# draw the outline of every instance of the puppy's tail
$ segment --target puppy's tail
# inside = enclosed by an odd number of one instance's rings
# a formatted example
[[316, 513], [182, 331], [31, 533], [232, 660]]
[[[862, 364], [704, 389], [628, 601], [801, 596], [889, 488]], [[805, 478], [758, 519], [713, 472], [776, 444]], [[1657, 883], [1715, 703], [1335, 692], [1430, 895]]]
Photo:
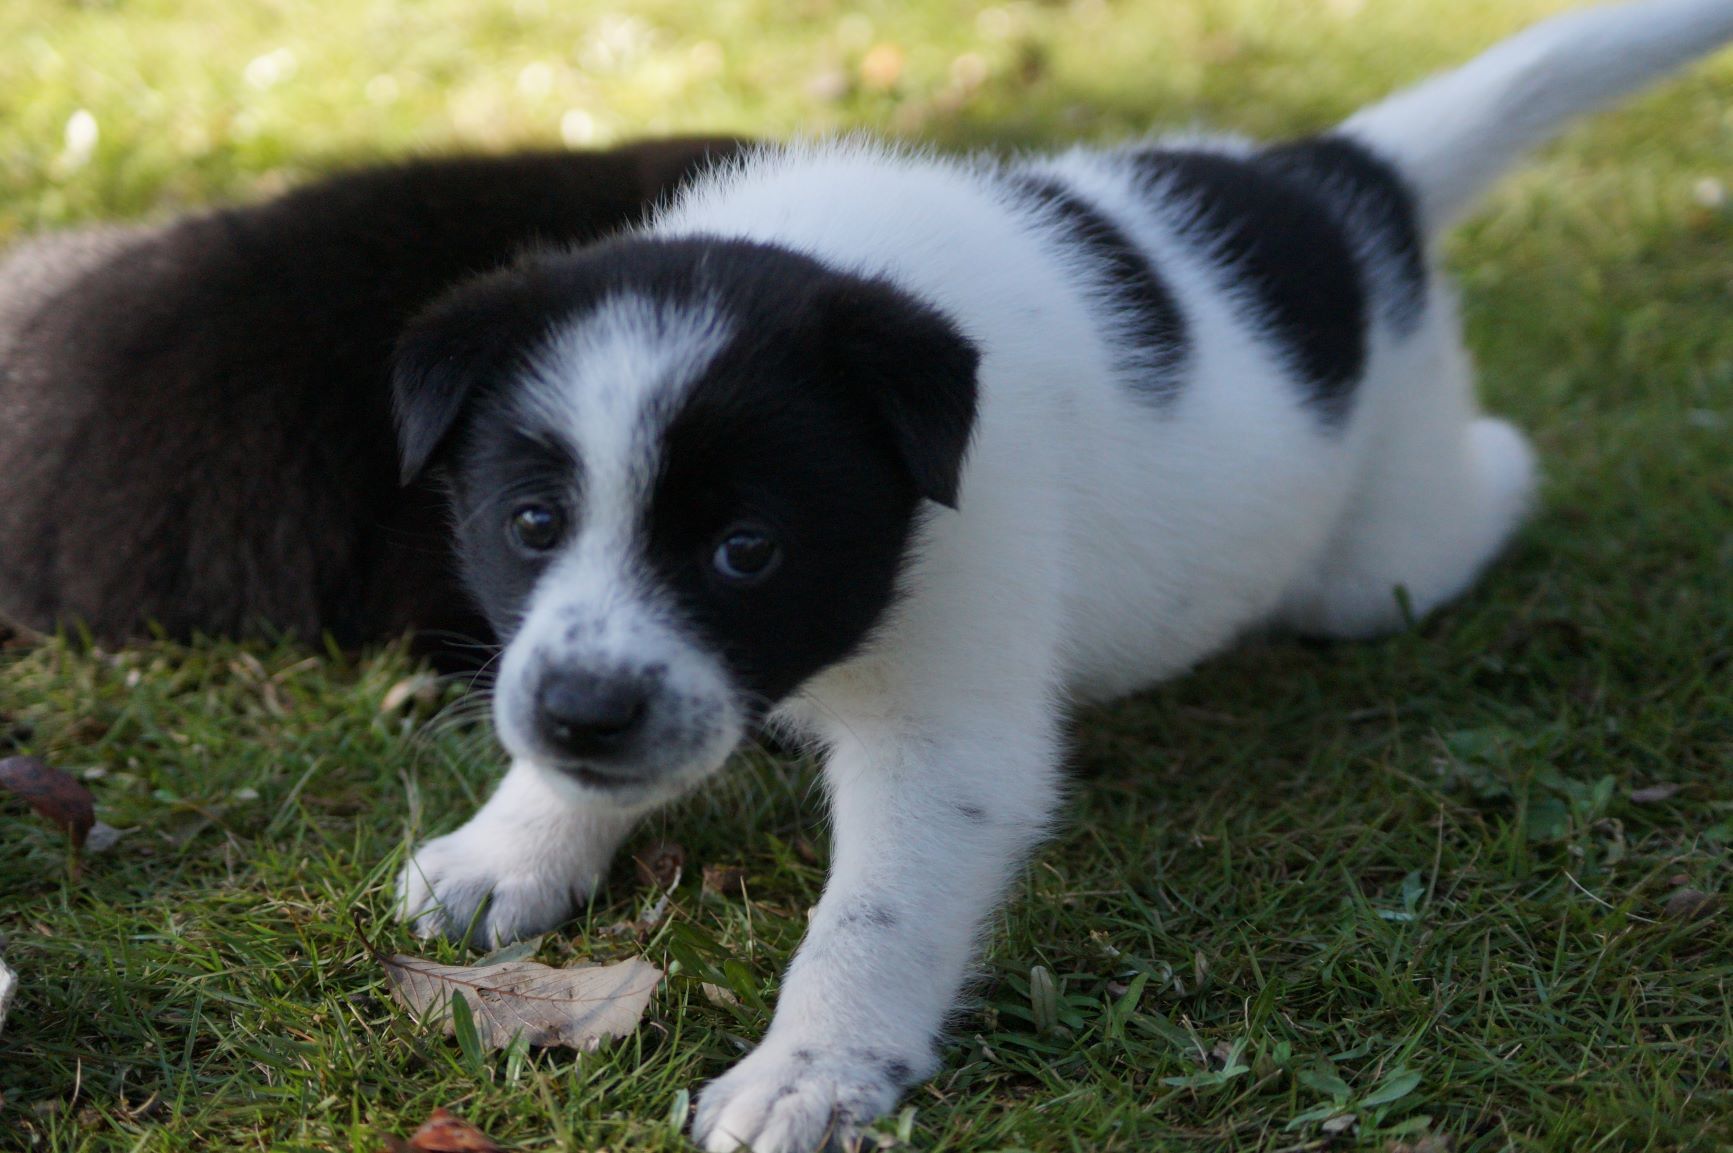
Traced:
[[1442, 230], [1523, 152], [1552, 136], [1574, 117], [1640, 88], [1733, 38], [1733, 0], [1640, 0], [1571, 12], [1540, 23], [1503, 42], [1459, 68], [1424, 81], [1352, 116], [1337, 130], [1397, 166], [1417, 195], [1424, 231]]

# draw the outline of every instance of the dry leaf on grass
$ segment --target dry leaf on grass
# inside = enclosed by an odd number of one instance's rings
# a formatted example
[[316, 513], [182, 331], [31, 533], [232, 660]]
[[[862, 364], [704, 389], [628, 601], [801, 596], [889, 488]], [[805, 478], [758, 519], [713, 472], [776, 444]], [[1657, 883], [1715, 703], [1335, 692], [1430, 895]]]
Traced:
[[746, 870], [740, 866], [722, 865], [706, 865], [703, 870], [702, 881], [702, 888], [704, 892], [726, 897], [741, 897], [745, 896]]
[[701, 990], [706, 998], [710, 1003], [719, 1007], [739, 1008], [741, 1004], [739, 997], [730, 990], [714, 983], [704, 982], [701, 986]]
[[428, 673], [419, 673], [398, 681], [387, 690], [378, 708], [381, 714], [396, 713], [411, 705], [430, 708], [437, 704], [441, 691], [441, 684], [438, 678]]
[[0, 790], [11, 793], [30, 805], [37, 813], [69, 833], [75, 848], [81, 848], [95, 821], [93, 798], [89, 790], [69, 774], [50, 766], [39, 758], [28, 756], [16, 756], [0, 760]]
[[531, 1047], [563, 1046], [583, 1051], [596, 1049], [604, 1040], [626, 1036], [635, 1030], [663, 973], [659, 968], [638, 958], [609, 965], [556, 968], [529, 961], [512, 961], [484, 966], [451, 966], [404, 955], [376, 955], [385, 968], [394, 997], [424, 1021], [440, 1023], [448, 1034], [456, 1031], [450, 1010], [451, 998], [462, 997], [469, 1006], [479, 1040], [487, 1049], [503, 1049], [519, 1037]]
[[111, 849], [125, 836], [134, 831], [134, 828], [118, 829], [98, 819], [91, 828], [84, 844], [85, 851], [92, 854], [104, 853]]
[[686, 856], [684, 848], [675, 841], [656, 841], [633, 854], [633, 861], [638, 882], [647, 887], [670, 889], [677, 885], [682, 874]]
[[1664, 915], [1671, 920], [1691, 920], [1706, 916], [1714, 911], [1717, 903], [1717, 896], [1689, 887], [1681, 887], [1670, 895], [1663, 908]]
[[1331, 1138], [1343, 1136], [1352, 1133], [1358, 1125], [1357, 1115], [1352, 1113], [1342, 1113], [1325, 1120], [1321, 1126], [1321, 1130], [1324, 1135]]
[[389, 1153], [504, 1153], [504, 1149], [475, 1126], [441, 1107], [436, 1107], [428, 1118], [407, 1141], [393, 1137], [387, 1137]]
[[1661, 783], [1632, 791], [1629, 795], [1629, 799], [1635, 804], [1651, 804], [1666, 800], [1680, 792], [1682, 785], [1675, 783]]
[[1419, 1136], [1413, 1140], [1392, 1140], [1385, 1145], [1385, 1153], [1455, 1153], [1455, 1140], [1451, 1135], [1426, 1133]]

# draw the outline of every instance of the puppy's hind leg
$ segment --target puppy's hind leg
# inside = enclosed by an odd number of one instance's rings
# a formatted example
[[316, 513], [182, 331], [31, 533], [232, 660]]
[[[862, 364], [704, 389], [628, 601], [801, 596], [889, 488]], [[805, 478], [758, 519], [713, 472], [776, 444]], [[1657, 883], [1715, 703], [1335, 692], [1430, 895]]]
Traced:
[[1468, 360], [1450, 333], [1453, 324], [1435, 323], [1392, 371], [1381, 374], [1385, 395], [1367, 394], [1366, 466], [1320, 563], [1286, 598], [1279, 623], [1305, 634], [1349, 638], [1374, 636], [1401, 628], [1409, 611], [1418, 619], [1463, 593], [1505, 546], [1532, 506], [1537, 473], [1532, 449], [1520, 432], [1504, 421], [1477, 415]]

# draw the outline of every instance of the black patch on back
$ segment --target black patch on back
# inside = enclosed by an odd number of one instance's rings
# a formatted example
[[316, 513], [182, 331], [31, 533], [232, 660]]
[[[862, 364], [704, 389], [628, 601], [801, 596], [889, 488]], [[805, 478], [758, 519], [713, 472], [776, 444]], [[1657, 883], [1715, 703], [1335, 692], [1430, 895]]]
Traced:
[[1146, 256], [1116, 224], [1053, 176], [1025, 173], [1012, 176], [1013, 183], [1038, 203], [1048, 208], [1070, 229], [1074, 237], [1102, 267], [1115, 304], [1125, 318], [1119, 338], [1130, 345], [1119, 358], [1118, 369], [1137, 395], [1160, 405], [1176, 396], [1187, 349], [1185, 321], [1173, 296]]
[[1148, 150], [1132, 154], [1138, 173], [1167, 200], [1189, 210], [1188, 230], [1204, 239], [1217, 260], [1235, 270], [1237, 282], [1254, 297], [1265, 324], [1308, 386], [1307, 399], [1330, 424], [1344, 419], [1366, 358], [1366, 291], [1350, 237], [1338, 217], [1305, 182], [1290, 176], [1285, 165], [1257, 156], [1242, 158], [1201, 151]]
[[1204, 151], [1151, 149], [1132, 154], [1138, 173], [1164, 194], [1191, 204], [1191, 228], [1206, 238], [1218, 258], [1235, 269], [1244, 288], [1252, 294], [1273, 335], [1309, 386], [1308, 399], [1329, 424], [1344, 420], [1364, 369], [1371, 300], [1376, 299], [1382, 319], [1401, 336], [1414, 331], [1426, 302], [1425, 256], [1413, 194], [1391, 167], [1354, 142], [1336, 137], [1315, 137], [1280, 145], [1242, 158]]
[[1394, 168], [1356, 142], [1341, 137], [1325, 136], [1298, 140], [1268, 149], [1259, 159], [1261, 164], [1271, 166], [1318, 191], [1359, 245], [1362, 265], [1370, 264], [1381, 275], [1372, 281], [1385, 320], [1402, 336], [1414, 331], [1426, 302], [1426, 262], [1415, 197]]

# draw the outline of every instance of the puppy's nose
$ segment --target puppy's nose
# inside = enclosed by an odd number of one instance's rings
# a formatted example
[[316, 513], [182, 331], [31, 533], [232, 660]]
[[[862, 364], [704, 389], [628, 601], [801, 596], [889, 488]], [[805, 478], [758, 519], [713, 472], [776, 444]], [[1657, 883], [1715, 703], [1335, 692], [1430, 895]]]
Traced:
[[545, 740], [560, 751], [575, 757], [604, 757], [621, 751], [643, 725], [648, 709], [649, 690], [643, 679], [627, 676], [606, 676], [581, 671], [547, 673], [537, 691], [538, 716]]

